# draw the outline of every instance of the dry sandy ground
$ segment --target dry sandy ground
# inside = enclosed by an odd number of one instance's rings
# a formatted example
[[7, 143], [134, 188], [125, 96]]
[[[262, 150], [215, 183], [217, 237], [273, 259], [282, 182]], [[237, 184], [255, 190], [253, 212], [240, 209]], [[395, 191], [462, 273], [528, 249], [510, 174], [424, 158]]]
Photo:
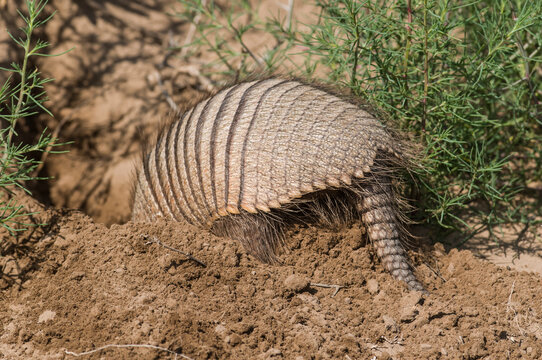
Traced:
[[[171, 38], [181, 42], [190, 26], [164, 14], [178, 3], [174, 1], [81, 1], [53, 0], [50, 7], [60, 11], [41, 34], [53, 44], [53, 52], [76, 46], [67, 56], [39, 60], [43, 72], [57, 80], [47, 87], [55, 119], [44, 120], [51, 129], [58, 129], [61, 139], [74, 141], [68, 154], [49, 156], [43, 173], [56, 178], [34, 195], [58, 209], [43, 207], [30, 198], [20, 197], [30, 210], [43, 209], [32, 221], [50, 225], [14, 238], [3, 234], [0, 246], [0, 359], [72, 359], [75, 354], [109, 345], [141, 345], [137, 347], [111, 347], [80, 357], [96, 359], [170, 359], [187, 357], [194, 359], [374, 359], [538, 359], [542, 357], [542, 285], [540, 275], [510, 268], [541, 271], [540, 231], [511, 242], [506, 255], [513, 263], [502, 260], [503, 247], [488, 248], [485, 234], [467, 244], [476, 252], [452, 250], [447, 252], [442, 244], [424, 247], [423, 255], [412, 254], [419, 278], [427, 285], [430, 295], [409, 292], [382, 269], [370, 246], [366, 246], [360, 224], [336, 231], [312, 227], [298, 227], [288, 235], [289, 252], [282, 256], [283, 265], [262, 265], [247, 255], [238, 243], [217, 237], [183, 224], [130, 224], [129, 190], [143, 139], [155, 132], [170, 111], [156, 74], [177, 103], [201, 96], [208, 87], [196, 73], [203, 59], [170, 60], [171, 68], [161, 68]], [[1, 11], [1, 27], [13, 27], [14, 5], [9, 0]], [[0, 38], [0, 63], [15, 57], [3, 34]], [[149, 240], [153, 239], [192, 255], [206, 266]], [[511, 226], [509, 239], [517, 239], [518, 230]], [[505, 266], [497, 266], [479, 257], [486, 257]], [[79, 208], [84, 213], [60, 208]]]

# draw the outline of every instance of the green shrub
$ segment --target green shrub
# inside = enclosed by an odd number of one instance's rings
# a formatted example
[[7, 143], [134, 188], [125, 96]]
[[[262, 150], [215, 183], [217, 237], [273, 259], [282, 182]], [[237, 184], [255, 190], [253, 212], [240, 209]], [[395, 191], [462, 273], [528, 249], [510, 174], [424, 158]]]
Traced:
[[[450, 231], [471, 229], [468, 236], [506, 222], [534, 223], [534, 212], [540, 213], [540, 202], [524, 202], [524, 190], [528, 182], [542, 180], [542, 30], [542, 2], [527, 0], [497, 0], [460, 2], [445, 0], [376, 0], [354, 1], [320, 0], [315, 3], [315, 23], [302, 25], [291, 12], [273, 19], [261, 19], [247, 1], [232, 1], [227, 8], [218, 7], [214, 1], [180, 0], [184, 10], [176, 15], [193, 22], [197, 33], [187, 49], [214, 53], [217, 60], [204, 68], [209, 76], [224, 75], [238, 79], [254, 71], [282, 71], [348, 87], [352, 93], [368, 100], [375, 108], [383, 111], [417, 142], [423, 145], [423, 166], [414, 173], [415, 185], [410, 193], [421, 210], [416, 216], [418, 220]], [[258, 53], [247, 46], [243, 38], [250, 32], [264, 34], [274, 41]]]
[[49, 44], [41, 40], [32, 40], [34, 30], [49, 21], [53, 15], [40, 19], [47, 1], [27, 1], [26, 4], [28, 12], [28, 17], [19, 12], [25, 24], [21, 29], [23, 38], [9, 34], [11, 38], [24, 52], [22, 64], [12, 63], [10, 68], [0, 68], [0, 70], [5, 71], [11, 74], [0, 89], [0, 188], [3, 192], [0, 196], [0, 225], [12, 233], [25, 228], [21, 221], [27, 214], [22, 206], [10, 197], [11, 191], [14, 187], [24, 189], [27, 193], [31, 193], [25, 186], [25, 182], [32, 180], [40, 180], [35, 171], [41, 161], [35, 158], [36, 152], [53, 152], [52, 148], [61, 144], [55, 144], [55, 139], [44, 131], [34, 144], [26, 144], [20, 140], [17, 130], [17, 126], [23, 119], [33, 117], [39, 113], [44, 112], [52, 116], [42, 103], [46, 100], [46, 94], [42, 86], [51, 79], [42, 79], [37, 68], [32, 68], [30, 64], [31, 57], [38, 56], [49, 56], [42, 52]]

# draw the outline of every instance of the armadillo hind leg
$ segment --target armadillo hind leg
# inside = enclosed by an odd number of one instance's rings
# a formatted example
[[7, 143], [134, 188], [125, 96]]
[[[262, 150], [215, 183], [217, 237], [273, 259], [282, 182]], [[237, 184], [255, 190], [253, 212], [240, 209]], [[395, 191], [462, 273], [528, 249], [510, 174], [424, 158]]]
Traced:
[[405, 282], [410, 290], [422, 291], [425, 292], [423, 285], [418, 281], [408, 260], [408, 256], [401, 242], [401, 226], [397, 212], [397, 205], [394, 198], [394, 194], [388, 179], [384, 178], [379, 181], [367, 185], [361, 200], [361, 205], [362, 219], [366, 227], [369, 238], [375, 248], [384, 268], [388, 270], [394, 278]]
[[282, 229], [282, 224], [279, 219], [267, 214], [243, 214], [241, 215], [233, 215], [221, 218], [213, 223], [211, 230], [214, 235], [227, 237], [241, 242], [247, 252], [261, 262], [272, 264], [279, 262], [278, 255], [284, 246], [284, 235]]

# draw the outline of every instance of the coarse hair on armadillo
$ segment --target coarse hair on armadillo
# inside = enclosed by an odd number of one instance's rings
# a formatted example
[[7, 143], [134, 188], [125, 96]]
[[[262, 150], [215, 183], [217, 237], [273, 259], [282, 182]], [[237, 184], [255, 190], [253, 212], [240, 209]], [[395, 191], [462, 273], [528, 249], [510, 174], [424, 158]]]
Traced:
[[424, 290], [415, 276], [403, 245], [408, 237], [400, 199], [395, 188], [398, 182], [400, 169], [409, 169], [413, 152], [408, 142], [352, 100], [320, 86], [297, 80], [272, 77], [239, 83], [221, 90], [187, 110], [160, 133], [155, 145], [145, 154], [136, 180], [132, 213], [132, 221], [152, 221], [159, 217], [189, 223], [206, 228], [217, 235], [239, 240], [251, 255], [266, 263], [276, 263], [278, 255], [285, 245], [285, 231], [293, 222], [322, 223], [331, 226], [337, 226], [358, 219], [362, 220], [384, 266], [395, 278], [405, 281], [411, 290]]

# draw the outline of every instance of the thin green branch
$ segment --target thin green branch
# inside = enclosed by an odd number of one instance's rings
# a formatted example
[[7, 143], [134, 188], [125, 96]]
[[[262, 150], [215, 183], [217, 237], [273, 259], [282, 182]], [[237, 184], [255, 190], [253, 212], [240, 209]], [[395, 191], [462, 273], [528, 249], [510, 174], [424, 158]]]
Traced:
[[0, 68], [0, 70], [17, 74], [19, 79], [14, 85], [12, 81], [13, 77], [9, 77], [0, 90], [0, 119], [8, 125], [0, 129], [1, 152], [0, 165], [0, 187], [3, 192], [0, 202], [0, 225], [12, 233], [23, 229], [27, 225], [18, 220], [32, 214], [25, 213], [23, 207], [9, 197], [13, 188], [19, 188], [30, 194], [24, 183], [30, 180], [42, 180], [43, 178], [32, 172], [42, 163], [34, 158], [36, 152], [53, 152], [53, 148], [64, 144], [56, 143], [56, 139], [48, 135], [44, 131], [36, 142], [32, 144], [18, 142], [17, 126], [22, 119], [30, 117], [42, 112], [52, 115], [43, 105], [46, 95], [43, 86], [51, 80], [41, 78], [38, 69], [31, 70], [30, 57], [35, 56], [45, 56], [40, 51], [48, 46], [48, 43], [39, 39], [34, 40], [33, 33], [37, 27], [41, 26], [51, 19], [54, 13], [41, 19], [41, 15], [48, 1], [34, 0], [26, 0], [28, 16], [19, 11], [18, 12], [26, 24], [21, 29], [24, 38], [17, 38], [8, 32], [9, 36], [23, 51], [22, 64], [12, 63], [10, 68]]

